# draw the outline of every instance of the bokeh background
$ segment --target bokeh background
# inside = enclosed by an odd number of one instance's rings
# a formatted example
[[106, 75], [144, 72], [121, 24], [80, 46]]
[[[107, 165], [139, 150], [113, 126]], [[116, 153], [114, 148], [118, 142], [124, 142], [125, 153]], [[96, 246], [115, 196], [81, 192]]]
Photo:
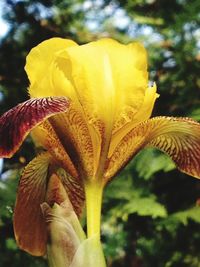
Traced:
[[[73, 39], [80, 44], [103, 37], [112, 37], [124, 43], [134, 40], [141, 41], [148, 50], [150, 81], [156, 81], [160, 95], [152, 115], [189, 116], [200, 121], [200, 0], [100, 0], [95, 1], [89, 0], [50, 0], [0, 0], [0, 114], [28, 98], [27, 91], [28, 81], [24, 70], [25, 58], [30, 49], [45, 39], [56, 36]], [[157, 150], [151, 149], [146, 149], [136, 157], [116, 179], [108, 186], [104, 195], [103, 212], [102, 238], [109, 267], [200, 267], [200, 181], [177, 171], [172, 161], [165, 155]], [[43, 267], [47, 266], [45, 259], [32, 257], [17, 248], [13, 235], [12, 218], [18, 181], [21, 170], [34, 156], [36, 152], [29, 137], [23, 146], [11, 160], [0, 161], [0, 267]]]

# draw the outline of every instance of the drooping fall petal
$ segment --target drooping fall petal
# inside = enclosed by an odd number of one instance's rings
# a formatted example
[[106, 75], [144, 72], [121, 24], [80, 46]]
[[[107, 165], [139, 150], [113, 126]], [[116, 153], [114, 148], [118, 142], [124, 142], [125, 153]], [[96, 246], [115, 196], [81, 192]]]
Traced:
[[31, 131], [31, 135], [36, 145], [36, 146], [40, 147], [40, 146], [44, 148], [49, 151], [49, 152], [55, 159], [59, 166], [63, 168], [75, 179], [79, 179], [79, 175], [76, 169], [67, 152], [63, 146], [62, 141], [65, 141], [65, 137], [64, 140], [59, 139], [59, 138], [55, 130], [49, 121], [45, 121], [42, 123], [37, 127], [36, 127]]
[[63, 169], [58, 169], [57, 173], [63, 185], [72, 204], [73, 208], [77, 215], [78, 216], [80, 216], [82, 213], [84, 205], [85, 199], [85, 195], [82, 183], [80, 180], [79, 182], [75, 180]]
[[34, 98], [26, 101], [18, 105], [4, 114], [0, 118], [0, 157], [4, 157], [9, 158], [17, 151], [21, 144], [28, 134], [32, 129], [43, 121], [51, 116], [55, 115], [59, 113], [66, 112], [69, 106], [69, 100], [64, 97], [48, 97], [46, 98]]
[[124, 137], [119, 142], [107, 162], [106, 172], [104, 178], [106, 182], [113, 176], [139, 151], [144, 147], [153, 146], [161, 150], [169, 155], [173, 159], [177, 166], [181, 171], [200, 179], [200, 124], [188, 118], [159, 117], [154, 118], [141, 123], [135, 127]]
[[51, 160], [51, 156], [47, 153], [43, 153], [31, 161], [26, 167], [23, 172], [19, 185], [16, 203], [14, 214], [14, 229], [16, 240], [20, 248], [28, 252], [33, 255], [38, 256], [44, 255], [46, 250], [46, 239], [47, 239], [45, 223], [43, 217], [40, 207], [40, 204], [44, 202], [46, 193], [47, 182], [48, 168]]
[[50, 119], [50, 123], [55, 130], [57, 135], [62, 142], [63, 145], [80, 176], [84, 177], [88, 176], [92, 177], [94, 170], [94, 154], [90, 134], [88, 129], [87, 124], [84, 119], [79, 110], [73, 110], [73, 103], [68, 114], [61, 114], [57, 116]]
[[[56, 172], [63, 184], [72, 204], [75, 211], [78, 216], [81, 216], [84, 205], [84, 191], [81, 178], [74, 165], [62, 144], [61, 141], [64, 142], [64, 145], [70, 142], [69, 138], [63, 136], [63, 139], [59, 138], [57, 134], [58, 132], [58, 126], [55, 131], [50, 121], [45, 121], [36, 128], [32, 130], [31, 134], [33, 138], [36, 143], [36, 145], [41, 146], [48, 150], [48, 151], [54, 159], [55, 162], [59, 168]], [[56, 119], [59, 120], [60, 116]]]

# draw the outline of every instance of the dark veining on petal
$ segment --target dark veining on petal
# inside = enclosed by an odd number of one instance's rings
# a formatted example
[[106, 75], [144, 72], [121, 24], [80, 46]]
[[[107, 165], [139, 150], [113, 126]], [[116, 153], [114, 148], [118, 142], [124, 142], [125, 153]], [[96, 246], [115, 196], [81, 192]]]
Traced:
[[64, 97], [49, 97], [45, 98], [33, 98], [22, 103], [18, 105], [4, 114], [0, 118], [0, 157], [11, 157], [17, 150], [25, 138], [32, 129], [41, 122], [49, 117], [59, 113], [66, 112], [69, 106], [69, 100]]

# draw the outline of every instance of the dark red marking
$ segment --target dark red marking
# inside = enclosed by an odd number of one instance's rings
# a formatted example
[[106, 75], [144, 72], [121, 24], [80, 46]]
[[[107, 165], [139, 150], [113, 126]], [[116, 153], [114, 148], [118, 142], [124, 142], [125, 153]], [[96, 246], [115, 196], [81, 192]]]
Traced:
[[66, 112], [69, 106], [70, 101], [64, 97], [48, 97], [44, 98], [33, 98], [21, 103], [7, 112], [3, 114], [0, 118], [0, 157], [10, 158], [18, 149], [30, 131], [44, 120], [51, 116], [55, 115], [59, 113]]

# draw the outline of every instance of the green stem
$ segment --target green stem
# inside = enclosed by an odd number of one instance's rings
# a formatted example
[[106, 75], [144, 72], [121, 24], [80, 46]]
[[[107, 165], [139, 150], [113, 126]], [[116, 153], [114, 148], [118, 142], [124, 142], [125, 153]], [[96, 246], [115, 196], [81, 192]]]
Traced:
[[97, 236], [100, 241], [100, 233], [101, 213], [102, 197], [103, 189], [103, 185], [101, 182], [95, 181], [85, 182], [86, 205], [87, 219], [87, 237], [89, 238], [94, 236], [95, 235]]
[[[102, 182], [97, 180], [93, 180], [85, 183], [86, 206], [87, 226], [87, 238], [85, 244], [84, 243], [85, 249], [85, 253], [83, 254], [87, 254], [87, 262], [82, 260], [81, 262], [84, 262], [85, 266], [90, 267], [94, 266], [94, 260], [95, 262], [95, 266], [98, 267], [106, 267], [106, 263], [102, 248], [100, 237], [101, 214], [102, 197], [103, 189], [103, 184]], [[80, 263], [79, 265], [76, 266], [80, 266]], [[87, 252], [88, 249], [88, 254]]]

